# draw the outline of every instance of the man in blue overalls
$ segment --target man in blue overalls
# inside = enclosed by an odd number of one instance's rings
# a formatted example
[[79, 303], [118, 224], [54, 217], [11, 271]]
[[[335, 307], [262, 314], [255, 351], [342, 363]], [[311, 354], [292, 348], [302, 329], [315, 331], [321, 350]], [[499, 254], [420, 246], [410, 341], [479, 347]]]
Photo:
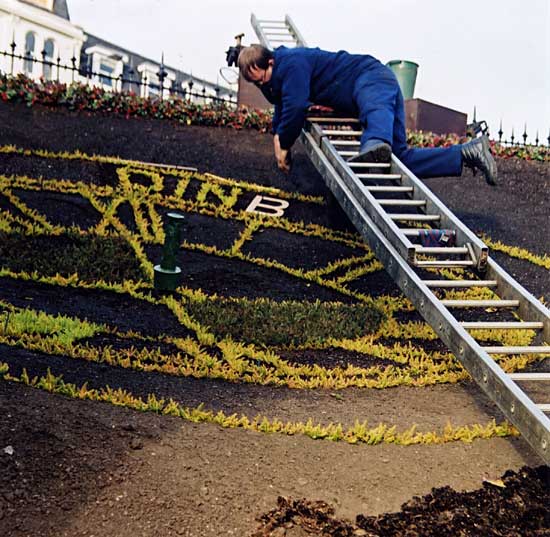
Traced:
[[450, 176], [461, 176], [463, 165], [483, 172], [486, 182], [495, 186], [497, 178], [497, 169], [495, 161], [490, 152], [488, 139], [484, 135], [465, 144], [439, 148], [408, 148], [406, 141], [405, 118], [403, 97], [393, 72], [372, 56], [350, 54], [344, 51], [334, 53], [315, 48], [292, 48], [280, 47], [273, 51], [259, 45], [252, 45], [241, 50], [238, 61], [240, 70], [246, 80], [257, 85], [269, 102], [275, 105], [273, 121], [274, 149], [279, 168], [287, 173], [291, 169], [290, 149], [300, 134], [310, 104], [327, 106], [343, 114], [358, 118], [363, 128], [360, 151], [352, 160], [362, 162], [389, 162], [392, 152], [419, 178]]

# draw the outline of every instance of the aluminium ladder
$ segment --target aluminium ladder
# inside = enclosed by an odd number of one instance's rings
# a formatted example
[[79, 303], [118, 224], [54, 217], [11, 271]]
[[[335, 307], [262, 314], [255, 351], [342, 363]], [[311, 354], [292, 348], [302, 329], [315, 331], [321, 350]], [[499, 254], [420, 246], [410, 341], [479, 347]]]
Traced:
[[[354, 163], [347, 160], [358, 153], [362, 131], [356, 118], [309, 117], [302, 133], [302, 141], [310, 158], [347, 215], [402, 291], [483, 390], [496, 404], [543, 460], [550, 466], [550, 400], [550, 372], [530, 373], [526, 372], [506, 373], [491, 356], [501, 355], [550, 354], [550, 312], [493, 260], [488, 256], [488, 247], [470, 230], [409, 170], [393, 155], [390, 163]], [[528, 346], [482, 346], [470, 331], [493, 329], [502, 331], [535, 330], [538, 334]], [[456, 243], [452, 246], [425, 247], [418, 243], [424, 229], [452, 231]], [[491, 291], [491, 298], [460, 300], [439, 297], [450, 289], [485, 289]], [[252, 23], [262, 44], [271, 48], [272, 42], [265, 37], [265, 21], [259, 21], [253, 14]], [[518, 384], [534, 387], [536, 398], [547, 398], [535, 403]], [[461, 273], [466, 270], [471, 272], [469, 279], [459, 279]], [[304, 43], [295, 38], [295, 46]], [[542, 386], [542, 395], [536, 390]]]
[[291, 18], [287, 14], [283, 21], [259, 19], [253, 14], [251, 16], [251, 23], [261, 44], [266, 47], [272, 50], [278, 46], [283, 45], [289, 47], [306, 47], [307, 45]]

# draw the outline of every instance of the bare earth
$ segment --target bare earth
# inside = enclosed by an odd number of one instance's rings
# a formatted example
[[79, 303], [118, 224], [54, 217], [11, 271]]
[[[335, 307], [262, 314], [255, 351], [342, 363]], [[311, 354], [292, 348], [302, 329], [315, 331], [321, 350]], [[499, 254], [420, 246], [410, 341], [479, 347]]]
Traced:
[[[541, 461], [521, 438], [503, 438], [423, 446], [352, 445], [298, 436], [255, 433], [133, 411], [107, 404], [73, 400], [0, 380], [0, 536], [13, 537], [113, 536], [120, 537], [252, 535], [259, 527], [258, 517], [276, 507], [278, 496], [323, 500], [334, 507], [336, 517], [354, 521], [357, 515], [376, 515], [400, 510], [403, 503], [443, 485], [461, 491], [479, 489], [485, 479], [496, 480], [507, 470], [539, 466]], [[202, 171], [310, 194], [324, 194], [319, 178], [300, 148], [296, 153], [294, 174], [288, 179], [277, 172], [272, 161], [270, 136], [251, 131], [175, 126], [167, 122], [112, 119], [0, 104], [0, 143], [54, 150], [72, 150], [198, 167]], [[368, 419], [370, 424], [393, 423], [403, 430], [416, 422], [421, 430], [440, 429], [451, 419], [454, 426], [504, 419], [473, 383], [379, 390], [347, 389], [335, 396], [329, 391], [255, 387], [187, 379], [172, 385], [160, 375], [150, 375], [138, 392], [154, 385], [189, 405], [205, 404], [206, 408], [294, 421], [337, 422], [347, 425]], [[494, 189], [465, 173], [464, 178], [429, 180], [428, 185], [473, 229], [542, 255], [548, 251], [550, 201], [548, 164], [500, 161], [502, 184]], [[550, 297], [547, 270], [504, 259], [509, 270], [537, 296]], [[43, 367], [44, 357], [30, 354], [18, 356], [15, 348], [0, 345], [0, 360]], [[115, 387], [131, 380], [132, 372], [95, 371]], [[309, 534], [297, 522], [275, 530], [272, 536], [302, 537]], [[67, 373], [87, 380], [93, 366], [89, 364], [69, 368]], [[50, 362], [55, 375], [65, 370], [62, 358]], [[32, 290], [30, 286], [18, 292], [20, 299]]]

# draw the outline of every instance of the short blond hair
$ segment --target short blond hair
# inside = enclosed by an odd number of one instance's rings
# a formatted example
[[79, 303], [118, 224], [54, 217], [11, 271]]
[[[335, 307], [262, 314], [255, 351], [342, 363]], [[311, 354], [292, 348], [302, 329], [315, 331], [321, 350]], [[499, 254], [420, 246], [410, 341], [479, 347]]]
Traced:
[[250, 72], [252, 68], [267, 69], [269, 66], [269, 61], [274, 58], [272, 51], [261, 45], [254, 44], [243, 48], [240, 53], [238, 59], [238, 63], [239, 69], [243, 76], [248, 81], [250, 81]]

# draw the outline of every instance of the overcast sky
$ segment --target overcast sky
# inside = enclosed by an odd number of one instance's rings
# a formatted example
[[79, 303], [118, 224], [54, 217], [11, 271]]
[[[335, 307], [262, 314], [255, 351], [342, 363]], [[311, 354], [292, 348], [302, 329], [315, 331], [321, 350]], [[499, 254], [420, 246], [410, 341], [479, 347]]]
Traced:
[[167, 64], [216, 83], [220, 67], [225, 66], [225, 52], [236, 34], [245, 32], [244, 44], [258, 42], [249, 20], [252, 12], [259, 18], [282, 20], [286, 13], [292, 18], [309, 46], [371, 54], [384, 62], [394, 59], [412, 60], [420, 65], [414, 96], [467, 113], [470, 122], [475, 104], [478, 119], [486, 119], [495, 138], [501, 120], [507, 137], [514, 126], [516, 137], [522, 133], [525, 122], [533, 140], [537, 129], [546, 143], [550, 128], [550, 0], [376, 0], [274, 0], [270, 1], [220, 0], [68, 0], [71, 20], [91, 33], [156, 60], [164, 52]]

